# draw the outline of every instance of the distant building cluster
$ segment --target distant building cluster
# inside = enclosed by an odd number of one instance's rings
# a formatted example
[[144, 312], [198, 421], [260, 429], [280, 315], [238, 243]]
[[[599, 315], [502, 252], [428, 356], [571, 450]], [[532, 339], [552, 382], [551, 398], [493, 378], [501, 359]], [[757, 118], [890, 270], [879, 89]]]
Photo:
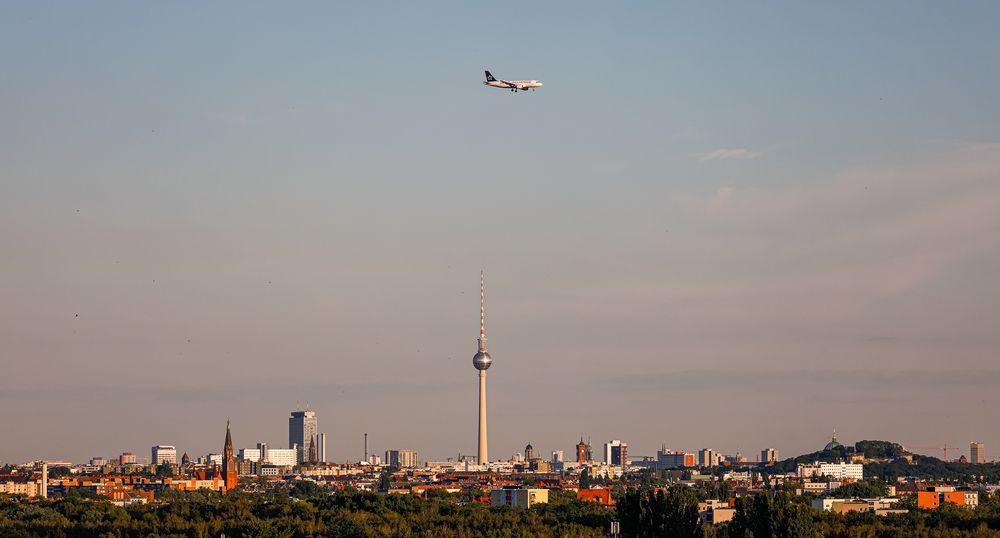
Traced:
[[[596, 459], [591, 443], [581, 435], [574, 458], [567, 459], [563, 450], [552, 450], [547, 458], [530, 443], [507, 459], [496, 460], [481, 464], [475, 456], [438, 461], [419, 461], [416, 450], [386, 449], [384, 459], [366, 450], [364, 459], [355, 463], [336, 464], [300, 460], [325, 456], [324, 436], [316, 433], [316, 413], [295, 411], [289, 422], [289, 448], [273, 448], [262, 442], [235, 452], [231, 430], [228, 424], [222, 450], [192, 459], [185, 453], [178, 458], [176, 446], [163, 444], [152, 447], [149, 463], [138, 463], [135, 455], [126, 451], [116, 458], [93, 457], [86, 464], [52, 461], [36, 462], [0, 475], [0, 492], [21, 497], [63, 497], [75, 490], [103, 496], [119, 506], [158, 501], [157, 492], [210, 490], [224, 493], [239, 488], [251, 493], [280, 488], [285, 491], [297, 481], [309, 481], [326, 489], [348, 489], [425, 497], [432, 494], [466, 492], [473, 502], [522, 509], [549, 502], [553, 491], [573, 494], [577, 499], [613, 509], [620, 485], [636, 485], [653, 476], [665, 481], [663, 489], [679, 483], [710, 492], [729, 491], [729, 497], [703, 499], [697, 506], [699, 521], [712, 526], [732, 520], [736, 515], [735, 497], [765, 490], [792, 490], [798, 495], [808, 495], [814, 509], [837, 513], [862, 512], [881, 516], [906, 512], [899, 495], [914, 495], [917, 508], [932, 510], [947, 504], [971, 509], [978, 505], [979, 491], [901, 478], [885, 488], [885, 494], [866, 499], [841, 496], [843, 486], [864, 480], [865, 457], [854, 454], [845, 461], [818, 461], [797, 464], [792, 472], [775, 471], [781, 463], [776, 448], [761, 449], [759, 461], [749, 461], [739, 453], [727, 456], [707, 447], [693, 453], [671, 450], [662, 444], [655, 457], [629, 457], [629, 443], [617, 438], [606, 441]], [[835, 438], [822, 449], [824, 455], [845, 453]], [[985, 446], [973, 442], [970, 460], [984, 459]], [[49, 476], [53, 468], [60, 468], [59, 476]], [[312, 444], [298, 445], [312, 437]]]

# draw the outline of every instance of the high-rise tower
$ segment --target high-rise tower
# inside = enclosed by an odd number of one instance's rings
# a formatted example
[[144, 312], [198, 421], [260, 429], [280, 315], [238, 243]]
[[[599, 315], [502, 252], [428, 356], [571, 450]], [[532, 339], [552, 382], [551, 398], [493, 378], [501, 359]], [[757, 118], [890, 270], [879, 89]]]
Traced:
[[306, 411], [293, 411], [289, 420], [289, 448], [297, 448], [297, 461], [300, 463], [312, 463], [315, 458], [315, 441], [318, 430], [317, 416], [314, 411], [304, 410]]
[[485, 334], [485, 296], [484, 275], [481, 271], [481, 330], [479, 340], [479, 349], [473, 359], [473, 364], [479, 373], [479, 426], [478, 449], [478, 465], [484, 465], [488, 463], [487, 429], [486, 386], [486, 370], [492, 365], [492, 359], [487, 350], [487, 340]]

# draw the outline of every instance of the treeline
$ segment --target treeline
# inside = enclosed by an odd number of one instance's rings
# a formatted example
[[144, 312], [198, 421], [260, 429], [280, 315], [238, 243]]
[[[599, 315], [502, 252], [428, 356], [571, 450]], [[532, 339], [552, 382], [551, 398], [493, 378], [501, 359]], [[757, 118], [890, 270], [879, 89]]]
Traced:
[[931, 479], [940, 479], [964, 482], [971, 482], [994, 483], [1000, 480], [1000, 464], [996, 463], [972, 464], [973, 463], [946, 462], [936, 458], [918, 455], [914, 455], [913, 462], [897, 461], [865, 464], [864, 471], [866, 476], [872, 476], [881, 477], [887, 481], [893, 481], [898, 477], [908, 476]]
[[686, 486], [625, 491], [618, 496], [616, 510], [576, 500], [571, 493], [552, 492], [550, 503], [528, 509], [493, 508], [481, 503], [467, 503], [462, 497], [439, 493], [426, 500], [410, 495], [383, 495], [359, 492], [330, 492], [317, 488], [298, 486], [287, 492], [248, 494], [237, 491], [225, 496], [206, 492], [167, 492], [163, 503], [118, 507], [105, 500], [73, 494], [62, 500], [21, 502], [0, 494], [0, 537], [147, 537], [295, 537], [320, 536], [343, 537], [590, 537], [607, 536], [612, 520], [618, 520], [623, 537], [732, 538], [842, 538], [965, 537], [1000, 538], [1000, 499], [984, 493], [979, 508], [966, 509], [950, 505], [934, 510], [914, 510], [909, 513], [879, 517], [869, 513], [836, 514], [817, 510], [786, 492], [764, 492], [737, 498], [734, 520], [717, 525], [703, 525], [699, 520], [697, 492]]
[[137, 504], [122, 508], [105, 501], [72, 494], [63, 500], [22, 502], [0, 496], [0, 537], [165, 537], [169, 536], [200, 537], [288, 537], [328, 536], [333, 537], [431, 537], [458, 538], [483, 536], [501, 538], [556, 537], [561, 536], [587, 538], [605, 536], [613, 513], [599, 505], [578, 501], [570, 495], [552, 495], [552, 503], [529, 510], [491, 507], [481, 503], [462, 503], [459, 498], [440, 494], [427, 500], [408, 495], [383, 495], [360, 492], [329, 492], [316, 488], [299, 488], [288, 493], [249, 494], [236, 491], [224, 496], [207, 492], [169, 493], [165, 503]]
[[983, 494], [981, 505], [974, 510], [950, 505], [934, 510], [913, 510], [905, 514], [877, 516], [872, 513], [851, 513], [844, 515], [816, 510], [799, 498], [794, 498], [787, 492], [763, 492], [736, 499], [734, 519], [715, 526], [701, 524], [698, 517], [697, 495], [687, 486], [675, 486], [667, 490], [626, 491], [618, 500], [617, 513], [623, 537], [652, 538], [656, 537], [687, 538], [853, 538], [863, 537], [882, 538], [958, 538], [963, 537], [1000, 538], [1000, 500], [995, 496]]

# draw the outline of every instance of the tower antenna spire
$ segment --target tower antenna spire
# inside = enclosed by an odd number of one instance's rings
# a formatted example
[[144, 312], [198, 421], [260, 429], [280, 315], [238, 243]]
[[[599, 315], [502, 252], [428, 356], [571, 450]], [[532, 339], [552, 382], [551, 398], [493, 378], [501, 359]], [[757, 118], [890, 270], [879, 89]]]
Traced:
[[481, 328], [480, 341], [482, 345], [482, 350], [485, 351], [485, 344], [486, 340], [485, 331], [485, 292], [484, 275], [484, 271], [481, 271]]
[[493, 361], [487, 351], [487, 339], [485, 331], [485, 286], [484, 271], [481, 271], [481, 305], [480, 318], [481, 324], [478, 351], [473, 361], [475, 367], [481, 371], [487, 370]]

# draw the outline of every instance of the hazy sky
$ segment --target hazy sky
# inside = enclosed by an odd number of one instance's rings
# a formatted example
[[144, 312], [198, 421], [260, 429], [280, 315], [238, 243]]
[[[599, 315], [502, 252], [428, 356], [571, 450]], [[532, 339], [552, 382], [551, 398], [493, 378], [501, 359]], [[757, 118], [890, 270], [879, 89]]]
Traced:
[[[237, 445], [286, 444], [288, 412], [309, 401], [336, 461], [361, 458], [363, 431], [373, 451], [408, 447], [425, 459], [476, 453], [478, 271], [487, 275], [491, 457], [507, 457], [531, 442], [540, 453], [571, 449], [583, 431], [596, 445], [620, 437], [635, 455], [653, 455], [662, 441], [673, 449], [755, 453], [770, 445], [788, 456], [820, 448], [835, 427], [844, 442], [876, 438], [922, 447], [986, 442], [988, 458], [1000, 453], [996, 408], [1000, 403], [1000, 41], [997, 2], [699, 3], [436, 3], [8, 2], [0, 10], [0, 461], [111, 456], [165, 442], [194, 456], [221, 451], [227, 416]], [[484, 67], [500, 78], [538, 78], [546, 85], [540, 91], [515, 94], [482, 86]]]

